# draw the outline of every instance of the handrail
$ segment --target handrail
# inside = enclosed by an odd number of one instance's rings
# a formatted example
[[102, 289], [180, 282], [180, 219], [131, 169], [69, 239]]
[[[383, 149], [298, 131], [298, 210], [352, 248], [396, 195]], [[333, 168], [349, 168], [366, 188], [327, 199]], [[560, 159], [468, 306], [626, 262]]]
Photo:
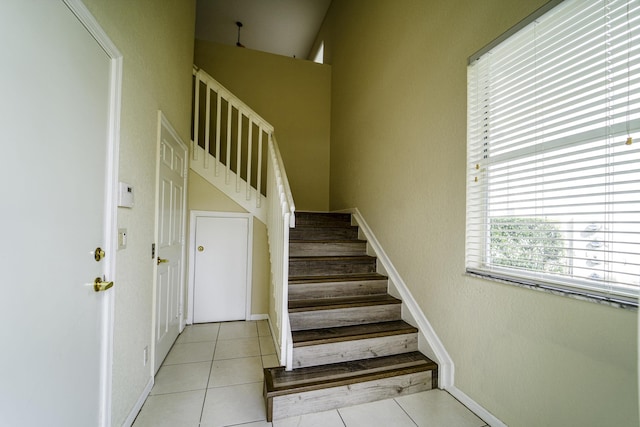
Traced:
[[288, 313], [288, 284], [289, 250], [289, 228], [295, 227], [295, 206], [284, 167], [275, 136], [271, 134], [269, 140], [269, 160], [267, 164], [267, 175], [268, 183], [267, 202], [268, 206], [267, 217], [268, 238], [270, 251], [271, 267], [271, 286], [274, 306], [271, 311], [275, 316], [275, 328], [279, 332], [275, 335], [280, 363], [288, 370], [292, 370], [292, 361], [293, 345]]

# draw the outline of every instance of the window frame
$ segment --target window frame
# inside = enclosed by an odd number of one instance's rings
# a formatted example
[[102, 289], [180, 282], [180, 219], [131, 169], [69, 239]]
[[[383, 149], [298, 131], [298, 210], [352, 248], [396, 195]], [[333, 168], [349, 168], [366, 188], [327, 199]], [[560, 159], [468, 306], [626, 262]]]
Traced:
[[[514, 274], [514, 269], [493, 265], [489, 268], [470, 266], [467, 258], [465, 265], [467, 274], [471, 276], [529, 288], [548, 291], [557, 294], [627, 308], [638, 308], [638, 298], [622, 296], [615, 293], [597, 290], [598, 286], [591, 288], [585, 285], [583, 279], [559, 278], [553, 275], [537, 274], [537, 277], [524, 277], [518, 274]], [[469, 68], [486, 54], [516, 34], [536, 20], [562, 3], [564, 0], [552, 0], [547, 3], [467, 59]], [[475, 177], [482, 176], [483, 171], [472, 171], [481, 168], [477, 165], [474, 166], [468, 161], [467, 178], [467, 208], [469, 209], [470, 197], [470, 188]], [[485, 241], [474, 245], [478, 247], [485, 247], [484, 251], [488, 251], [489, 245], [487, 241], [489, 234], [489, 219], [486, 206], [485, 209], [484, 218], [480, 221], [482, 229], [480, 234]], [[466, 227], [467, 233], [467, 238], [465, 256], [469, 258], [469, 236], [470, 222], [469, 213], [467, 213]], [[470, 119], [467, 124], [469, 134], [475, 130], [471, 128]], [[468, 151], [472, 137], [468, 135]], [[481, 255], [486, 258], [486, 252]]]

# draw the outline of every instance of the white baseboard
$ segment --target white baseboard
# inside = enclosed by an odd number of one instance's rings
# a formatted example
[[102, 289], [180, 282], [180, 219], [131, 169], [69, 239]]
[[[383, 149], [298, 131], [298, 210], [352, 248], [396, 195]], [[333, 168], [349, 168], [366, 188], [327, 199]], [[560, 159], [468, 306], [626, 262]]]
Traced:
[[139, 398], [126, 419], [123, 424], [123, 427], [129, 427], [132, 425], [141, 409], [149, 394], [154, 384], [154, 377], [152, 376], [146, 386]]
[[368, 225], [357, 208], [342, 211], [351, 213], [353, 218], [360, 228], [374, 252], [380, 264], [400, 295], [400, 298], [412, 318], [417, 324], [418, 329], [425, 339], [438, 364], [439, 373], [438, 384], [439, 388], [446, 389], [454, 385], [454, 364], [451, 358], [421, 309], [413, 297], [407, 286], [395, 268]]
[[449, 387], [445, 390], [448, 392], [459, 401], [491, 427], [508, 427], [508, 426], [460, 390], [454, 386]]
[[269, 320], [269, 316], [266, 314], [252, 314], [249, 319], [250, 321]]

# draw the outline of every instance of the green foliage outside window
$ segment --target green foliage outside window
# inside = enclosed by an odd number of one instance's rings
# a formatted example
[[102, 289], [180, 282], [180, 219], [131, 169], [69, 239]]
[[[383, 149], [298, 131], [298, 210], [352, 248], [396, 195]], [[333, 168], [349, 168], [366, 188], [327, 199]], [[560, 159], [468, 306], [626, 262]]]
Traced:
[[491, 219], [490, 226], [490, 253], [492, 265], [508, 267], [548, 273], [566, 273], [568, 268], [566, 264], [564, 241], [558, 224], [542, 218], [532, 217], [496, 217]]

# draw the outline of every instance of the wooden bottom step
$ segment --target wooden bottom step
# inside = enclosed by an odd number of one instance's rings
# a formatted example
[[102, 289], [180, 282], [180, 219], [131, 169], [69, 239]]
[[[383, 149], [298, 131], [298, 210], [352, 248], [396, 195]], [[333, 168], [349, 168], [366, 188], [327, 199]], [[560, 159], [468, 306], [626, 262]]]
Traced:
[[309, 413], [322, 411], [409, 394], [432, 389], [437, 387], [437, 364], [418, 352], [411, 352], [397, 355], [304, 368], [287, 371], [282, 367], [264, 369], [265, 383], [264, 394], [267, 406], [267, 421]]

